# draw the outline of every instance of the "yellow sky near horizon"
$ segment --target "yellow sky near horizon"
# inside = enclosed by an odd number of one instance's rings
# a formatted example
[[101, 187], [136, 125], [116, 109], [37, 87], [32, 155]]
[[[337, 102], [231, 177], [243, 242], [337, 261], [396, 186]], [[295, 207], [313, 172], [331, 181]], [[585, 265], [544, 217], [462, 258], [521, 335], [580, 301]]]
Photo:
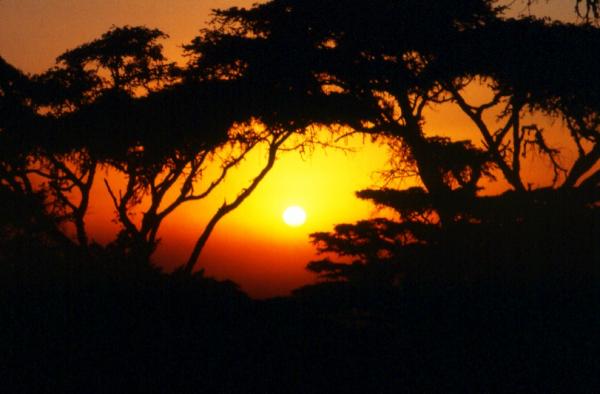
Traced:
[[[331, 230], [336, 223], [348, 223], [368, 218], [378, 212], [373, 205], [354, 196], [355, 191], [381, 184], [376, 172], [387, 163], [386, 147], [366, 142], [363, 136], [353, 136], [339, 142], [339, 148], [315, 148], [314, 152], [302, 155], [295, 151], [280, 152], [275, 166], [243, 204], [220, 221], [201, 254], [198, 268], [204, 268], [208, 275], [223, 279], [230, 279], [242, 285], [243, 289], [256, 297], [284, 294], [316, 278], [304, 269], [309, 260], [316, 258], [315, 250], [308, 242], [309, 233]], [[266, 163], [266, 149], [259, 148], [250, 153], [244, 162], [230, 172], [225, 182], [205, 199], [184, 204], [165, 219], [158, 236], [161, 240], [153, 260], [167, 270], [175, 269], [187, 260], [195, 242], [212, 216], [224, 201], [231, 202]], [[98, 172], [92, 191], [90, 206], [86, 220], [87, 228], [93, 240], [102, 244], [112, 240], [119, 227], [114, 221], [114, 208], [102, 180], [106, 178], [116, 193], [124, 188], [125, 180], [113, 171], [105, 168]], [[298, 227], [291, 227], [284, 223], [282, 216], [285, 209], [294, 205], [303, 207], [307, 215], [306, 223]], [[208, 171], [201, 183], [205, 185], [211, 182], [217, 172], [215, 168]], [[141, 216], [137, 215], [133, 218], [139, 221]]]

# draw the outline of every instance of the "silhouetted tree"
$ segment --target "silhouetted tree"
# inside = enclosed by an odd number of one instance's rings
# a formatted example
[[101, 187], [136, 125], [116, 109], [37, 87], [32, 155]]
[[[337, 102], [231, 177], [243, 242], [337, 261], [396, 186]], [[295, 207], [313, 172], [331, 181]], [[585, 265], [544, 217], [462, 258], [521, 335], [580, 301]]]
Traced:
[[[277, 152], [290, 137], [303, 128], [292, 123], [265, 126], [259, 117], [267, 114], [256, 109], [247, 93], [240, 95], [240, 90], [248, 87], [219, 76], [218, 72], [190, 67], [185, 74], [164, 58], [158, 40], [167, 37], [162, 32], [142, 27], [113, 28], [98, 39], [68, 51], [57, 59], [57, 66], [45, 73], [31, 78], [6, 65], [6, 86], [10, 87], [11, 113], [6, 119], [11, 122], [10, 138], [25, 141], [29, 146], [3, 145], [21, 164], [24, 185], [34, 192], [41, 191], [46, 198], [47, 208], [54, 215], [75, 225], [78, 243], [85, 249], [88, 245], [85, 218], [98, 166], [116, 170], [126, 178], [125, 190], [117, 191], [106, 178], [104, 183], [113, 202], [122, 230], [111, 247], [146, 264], [158, 241], [157, 234], [163, 220], [182, 204], [207, 198], [225, 179], [230, 170], [240, 164], [251, 151], [264, 148], [267, 156], [265, 166], [231, 202], [224, 202], [202, 231], [183, 271], [191, 272], [205, 243], [219, 220], [242, 203], [256, 187], [275, 163]], [[303, 148], [301, 140], [313, 138], [310, 131], [289, 142]], [[209, 166], [221, 168], [213, 180], [206, 177]], [[25, 128], [26, 113], [38, 123]], [[192, 58], [201, 54], [193, 45], [187, 49]], [[141, 213], [140, 222], [133, 218]], [[14, 171], [12, 181], [20, 174]]]
[[[573, 187], [579, 184], [591, 184], [597, 176], [588, 173], [600, 159], [600, 150], [597, 145], [599, 133], [598, 108], [598, 81], [595, 62], [588, 55], [589, 50], [600, 46], [599, 30], [591, 27], [550, 23], [529, 18], [521, 20], [509, 20], [491, 24], [475, 33], [453, 52], [451, 56], [462, 53], [462, 61], [473, 67], [470, 75], [446, 85], [453, 99], [475, 124], [481, 133], [486, 148], [506, 179], [515, 190], [523, 191], [527, 188], [521, 174], [522, 164], [537, 152], [547, 159], [553, 171], [552, 186]], [[564, 123], [563, 144], [570, 139], [579, 156], [572, 162], [559, 149], [548, 144], [548, 133], [538, 126], [536, 117], [559, 119]], [[492, 100], [484, 103], [470, 104], [460, 88], [468, 86], [468, 81], [481, 77], [493, 93]], [[472, 52], [482, 53], [475, 59], [470, 59]], [[497, 116], [498, 120], [490, 120], [489, 112]], [[516, 59], [513, 61], [501, 61], [497, 59]], [[441, 67], [448, 63], [441, 62]]]
[[[427, 215], [438, 227], [451, 226], [465, 217], [465, 206], [476, 197], [482, 175], [491, 176], [494, 164], [517, 191], [526, 191], [520, 169], [524, 154], [533, 147], [550, 159], [558, 179], [561, 172], [566, 173], [564, 187], [595, 185], [598, 175], [590, 172], [598, 161], [597, 83], [592, 65], [581, 48], [596, 44], [597, 29], [590, 26], [574, 26], [526, 19], [504, 20], [492, 1], [440, 2], [433, 4], [414, 1], [338, 2], [276, 0], [246, 9], [217, 10], [212, 24], [185, 48], [190, 63], [182, 70], [167, 62], [157, 41], [167, 36], [163, 32], [142, 27], [113, 28], [98, 39], [67, 52], [58, 58], [58, 66], [32, 79], [7, 67], [7, 79], [26, 87], [11, 93], [14, 114], [29, 113], [31, 127], [15, 126], [14, 136], [22, 134], [32, 147], [14, 148], [21, 167], [45, 181], [39, 185], [52, 203], [52, 212], [75, 223], [79, 245], [88, 245], [84, 219], [89, 203], [89, 195], [99, 164], [118, 170], [126, 179], [125, 191], [118, 191], [104, 179], [122, 228], [117, 244], [146, 261], [156, 246], [158, 230], [164, 218], [184, 203], [205, 199], [251, 151], [263, 145], [267, 156], [265, 166], [233, 200], [219, 208], [200, 235], [184, 270], [191, 273], [206, 241], [219, 220], [236, 207], [255, 189], [276, 161], [278, 149], [302, 148], [314, 142], [313, 128], [322, 126], [340, 129], [345, 133], [361, 132], [387, 139], [397, 147], [397, 174], [417, 174], [431, 210]], [[424, 110], [429, 106], [445, 105], [453, 100], [479, 127], [485, 143], [483, 151], [470, 142], [425, 136]], [[533, 124], [522, 125], [521, 116], [527, 110], [564, 118], [580, 155], [570, 169], [564, 167], [555, 148], [548, 145], [545, 132]], [[477, 106], [467, 103], [461, 92], [477, 78], [489, 81], [495, 94], [492, 102]], [[501, 104], [504, 126], [495, 135], [484, 121], [483, 112]], [[552, 78], [564, 70], [556, 59], [567, 50], [574, 65], [580, 68], [576, 78]], [[215, 179], [206, 179], [204, 170], [209, 163], [221, 166]], [[527, 51], [539, 35], [544, 38], [537, 51]], [[498, 59], [523, 58], [523, 67]], [[575, 33], [582, 45], [572, 45], [568, 38]], [[141, 221], [134, 220], [132, 213], [141, 211]], [[166, 197], [169, 191], [177, 191], [171, 202]]]
[[255, 102], [279, 118], [263, 118], [266, 124], [275, 124], [282, 118], [295, 116], [295, 122], [349, 125], [353, 130], [399, 138], [411, 153], [420, 178], [439, 205], [441, 217], [451, 217], [441, 203], [452, 190], [444, 181], [444, 173], [431, 158], [431, 147], [423, 131], [423, 111], [428, 105], [446, 101], [440, 81], [448, 76], [432, 75], [430, 65], [436, 53], [445, 48], [465, 30], [473, 29], [495, 16], [492, 4], [486, 1], [452, 2], [437, 2], [433, 4], [418, 2], [392, 2], [383, 0], [366, 4], [362, 2], [315, 2], [273, 1], [247, 10], [235, 8], [217, 12], [215, 19], [218, 28], [205, 31], [198, 67], [209, 70], [217, 66], [225, 78], [244, 80], [251, 87], [242, 91], [260, 92]]
[[[255, 41], [272, 39], [276, 41], [277, 25], [271, 13], [279, 12], [285, 26], [295, 26], [293, 31], [280, 34], [299, 34], [290, 41], [305, 43], [301, 54], [309, 59], [313, 50], [329, 51], [326, 66], [311, 58], [308, 68], [325, 83], [327, 92], [352, 96], [363, 109], [355, 119], [350, 115], [338, 122], [352, 125], [355, 130], [382, 133], [399, 137], [404, 173], [417, 174], [428, 190], [420, 193], [421, 204], [428, 204], [427, 220], [437, 213], [442, 223], [433, 223], [444, 237], [471, 220], [476, 222], [482, 219], [469, 213], [469, 205], [476, 206], [477, 183], [482, 172], [490, 170], [491, 162], [499, 167], [510, 184], [518, 191], [523, 192], [528, 189], [521, 178], [521, 164], [535, 150], [549, 159], [557, 181], [562, 172], [566, 173], [564, 188], [577, 184], [596, 187], [597, 177], [592, 169], [597, 161], [595, 142], [597, 91], [593, 61], [585, 53], [595, 46], [596, 29], [587, 26], [576, 26], [532, 20], [504, 20], [493, 16], [493, 11], [470, 14], [476, 19], [458, 21], [449, 17], [453, 26], [445, 31], [441, 16], [456, 16], [459, 10], [446, 10], [439, 4], [430, 26], [427, 17], [415, 17], [419, 11], [411, 8], [413, 20], [406, 21], [396, 14], [394, 6], [378, 4], [371, 8], [345, 2], [341, 11], [329, 4], [303, 6], [290, 2], [273, 2], [250, 11], [231, 10], [233, 21], [250, 20], [249, 24], [256, 27], [248, 39]], [[485, 150], [471, 156], [466, 149], [452, 154], [452, 144], [447, 144], [441, 149], [423, 134], [423, 108], [429, 104], [442, 104], [454, 99], [484, 132]], [[363, 222], [355, 227], [342, 227], [336, 233], [316, 235], [323, 251], [341, 253], [343, 243], [347, 254], [364, 259], [368, 254], [374, 262], [377, 250], [368, 251], [369, 245], [378, 244], [390, 225]], [[571, 168], [564, 168], [558, 150], [546, 143], [546, 134], [535, 124], [521, 124], [522, 113], [535, 111], [551, 117], [558, 116], [566, 119], [580, 155]], [[460, 90], [470, 85], [474, 78], [491, 78], [496, 95], [491, 102], [476, 106], [460, 102]], [[523, 245], [528, 236], [516, 230], [518, 220], [536, 221], [509, 210], [505, 213], [513, 221], [509, 227], [494, 223], [496, 240], [504, 238], [514, 245]], [[587, 207], [597, 199], [595, 191], [581, 190], [572, 193], [589, 196], [580, 200], [568, 192], [559, 192], [549, 200], [576, 207]], [[506, 122], [497, 133], [487, 131], [482, 112], [500, 103], [504, 106], [501, 116]], [[327, 275], [339, 276], [342, 269], [354, 270], [355, 266], [343, 266], [320, 262], [310, 266]], [[352, 15], [361, 15], [361, 22], [340, 26], [339, 21], [329, 14], [333, 8], [342, 21], [352, 21]], [[577, 72], [575, 76], [567, 71], [561, 61], [566, 52]], [[541, 191], [525, 198], [536, 204], [549, 192]], [[318, 37], [321, 18], [330, 22], [326, 35]], [[252, 62], [241, 60], [241, 68], [252, 68]], [[351, 247], [365, 243], [360, 253]], [[588, 242], [587, 232], [576, 232]], [[594, 256], [588, 244], [586, 258]], [[314, 46], [308, 45], [298, 37], [303, 37]], [[385, 18], [395, 16], [393, 24]], [[443, 39], [430, 38], [428, 32]], [[403, 2], [404, 11], [411, 5]], [[421, 25], [413, 28], [414, 19]], [[563, 230], [559, 225], [555, 236]], [[552, 218], [552, 209], [545, 213]], [[240, 45], [234, 39], [230, 45]], [[438, 159], [453, 156], [453, 160]]]
[[600, 276], [598, 236], [599, 211], [595, 204], [599, 196], [597, 192], [590, 194], [577, 189], [565, 190], [540, 189], [524, 194], [510, 191], [498, 196], [480, 197], [462, 201], [462, 209], [451, 226], [440, 226], [436, 220], [432, 220], [434, 211], [427, 193], [421, 187], [405, 190], [384, 189], [360, 191], [357, 195], [394, 211], [395, 217], [388, 219], [382, 218], [360, 221], [354, 224], [339, 224], [333, 231], [310, 234], [319, 252], [328, 256], [321, 260], [310, 262], [306, 268], [328, 281], [343, 281], [371, 288], [440, 285], [465, 286], [486, 283], [492, 286], [507, 287], [547, 282], [568, 286], [594, 283]]
[[0, 58], [0, 267], [0, 279], [4, 286], [14, 286], [15, 282], [34, 272], [38, 263], [43, 263], [44, 258], [60, 258], [74, 248], [74, 244], [60, 229], [63, 219], [49, 213], [48, 201], [45, 189], [40, 189], [36, 183], [32, 162], [34, 162], [38, 144], [30, 138], [35, 130], [44, 126], [44, 122], [37, 114], [30, 101], [35, 88], [29, 77], [10, 65]]
[[[257, 143], [265, 147], [267, 158], [265, 164], [249, 185], [230, 202], [225, 202], [209, 221], [197, 242], [183, 271], [192, 272], [200, 253], [217, 222], [225, 215], [240, 205], [254, 190], [274, 165], [280, 150], [307, 150], [316, 145], [328, 145], [329, 141], [318, 136], [316, 129], [334, 124], [337, 118], [331, 113], [338, 113], [342, 110], [337, 106], [352, 105], [351, 101], [337, 95], [332, 100], [321, 88], [321, 82], [315, 79], [311, 70], [303, 67], [310, 63], [310, 51], [302, 52], [301, 48], [294, 48], [297, 53], [306, 55], [301, 64], [294, 64], [296, 57], [281, 63], [280, 51], [295, 38], [292, 34], [266, 38], [266, 32], [252, 22], [236, 15], [247, 11], [232, 9], [216, 12], [211, 27], [202, 31], [202, 34], [185, 47], [190, 60], [187, 68], [184, 72], [184, 82], [190, 84], [211, 85], [215, 83], [222, 87], [221, 94], [227, 94], [227, 106], [216, 113], [227, 112], [227, 117], [246, 127], [258, 124], [259, 128], [242, 133], [233, 139], [241, 138], [249, 149]], [[294, 44], [305, 45], [295, 40]], [[307, 49], [314, 43], [307, 43]], [[224, 166], [224, 174], [229, 167]]]
[[[264, 132], [260, 132], [253, 136], [248, 140], [250, 144], [241, 146], [239, 153], [231, 158], [223, 164], [221, 174], [217, 180], [212, 182], [207, 191], [222, 180], [229, 169], [243, 159], [244, 155], [258, 143], [266, 144], [267, 150], [267, 157], [266, 162], [263, 167], [246, 188], [241, 191], [231, 202], [224, 202], [213, 215], [196, 241], [189, 258], [183, 268], [184, 272], [191, 273], [199, 258], [200, 254], [217, 223], [226, 215], [238, 207], [255, 189], [273, 167], [275, 163], [278, 152], [295, 131], [291, 130], [278, 130], [268, 129]], [[243, 137], [244, 140], [248, 139], [248, 132]], [[188, 199], [195, 199], [195, 195], [191, 195]]]
[[[39, 77], [44, 87], [49, 91], [49, 103], [59, 115], [66, 111], [78, 110], [77, 114], [65, 114], [66, 121], [57, 126], [67, 130], [61, 134], [68, 144], [61, 158], [51, 153], [47, 155], [49, 162], [41, 165], [53, 171], [48, 178], [57, 198], [73, 215], [80, 244], [88, 244], [84, 226], [84, 218], [89, 202], [90, 192], [99, 159], [110, 160], [102, 148], [109, 150], [115, 148], [114, 142], [125, 140], [109, 127], [103, 130], [98, 126], [107, 124], [98, 120], [102, 117], [113, 123], [118, 123], [127, 115], [117, 107], [132, 109], [129, 97], [148, 94], [174, 81], [176, 69], [173, 63], [168, 63], [162, 53], [162, 47], [157, 40], [168, 37], [161, 30], [127, 26], [112, 28], [100, 38], [68, 51], [57, 58], [58, 66]], [[65, 196], [65, 192], [73, 188], [77, 188], [81, 197], [78, 204], [73, 204], [73, 196]], [[116, 126], [118, 130], [131, 138], [135, 131]], [[101, 123], [90, 127], [90, 123]], [[129, 146], [133, 141], [127, 141]]]
[[[351, 126], [354, 130], [393, 136], [400, 139], [411, 154], [420, 179], [437, 200], [444, 201], [450, 190], [443, 180], [443, 170], [437, 169], [423, 131], [423, 109], [456, 100], [482, 131], [486, 150], [513, 188], [523, 191], [528, 189], [521, 178], [521, 162], [532, 157], [534, 151], [547, 158], [552, 166], [556, 180], [564, 173], [569, 173], [567, 184], [573, 183], [595, 164], [593, 110], [576, 115], [575, 107], [580, 111], [596, 103], [593, 61], [584, 56], [587, 48], [594, 45], [595, 29], [588, 26], [572, 26], [525, 19], [516, 21], [501, 19], [503, 8], [494, 8], [491, 2], [446, 3], [378, 2], [367, 5], [351, 2], [342, 3], [275, 1], [246, 10], [236, 8], [217, 12], [215, 21], [220, 28], [206, 31], [200, 64], [211, 71], [218, 59], [221, 75], [234, 79], [243, 75], [256, 86], [261, 86], [273, 97], [282, 99], [267, 101], [270, 108], [285, 105], [277, 114], [296, 108], [314, 119], [325, 119]], [[559, 115], [567, 119], [581, 156], [572, 171], [563, 163], [557, 149], [549, 144], [545, 133], [535, 124], [521, 124], [522, 113], [533, 111], [552, 117]], [[496, 94], [491, 102], [473, 107], [459, 100], [460, 90], [472, 86], [473, 78], [490, 78]], [[505, 122], [495, 135], [483, 121], [483, 113], [497, 104], [503, 104], [501, 115]], [[561, 53], [568, 53], [574, 67], [578, 67], [577, 82], [560, 68]], [[563, 73], [565, 80], [561, 82], [552, 77]], [[588, 136], [587, 145], [581, 143], [582, 135]], [[336, 105], [347, 110], [342, 113], [335, 110]], [[579, 97], [577, 105], [570, 97]], [[319, 103], [319, 109], [312, 108], [313, 103]], [[286, 52], [285, 60], [277, 54]], [[565, 108], [571, 102], [568, 116]], [[522, 59], [513, 62], [503, 59]], [[441, 212], [442, 216], [453, 214]]]
[[[55, 215], [74, 224], [78, 243], [85, 248], [89, 243], [85, 225], [85, 217], [89, 204], [91, 188], [101, 159], [106, 159], [106, 151], [118, 141], [128, 140], [123, 136], [112, 135], [109, 128], [96, 133], [102, 128], [96, 123], [101, 117], [93, 117], [102, 111], [102, 124], [111, 123], [116, 124], [120, 120], [112, 117], [119, 106], [128, 107], [134, 95], [143, 95], [160, 88], [174, 79], [175, 66], [166, 62], [162, 54], [162, 46], [156, 41], [167, 36], [162, 32], [141, 27], [127, 27], [113, 28], [99, 39], [69, 51], [57, 58], [57, 66], [42, 74], [31, 77], [20, 75], [20, 85], [28, 85], [22, 99], [24, 108], [31, 112], [35, 123], [25, 121], [14, 113], [6, 118], [13, 120], [11, 138], [26, 142], [26, 146], [4, 145], [15, 155], [21, 155], [24, 163], [22, 174], [29, 184], [34, 184], [36, 189], [43, 190], [48, 200], [48, 207]], [[127, 131], [126, 135], [131, 137], [132, 131]]]
[[175, 64], [167, 62], [162, 52], [162, 46], [158, 41], [169, 36], [157, 29], [138, 26], [133, 27], [125, 26], [123, 27], [114, 27], [97, 39], [65, 52], [57, 58], [58, 66], [47, 73], [51, 77], [58, 73], [60, 77], [58, 82], [73, 87], [80, 87], [75, 91], [79, 97], [79, 103], [87, 98], [92, 101], [104, 91], [110, 90], [123, 91], [131, 95], [144, 95], [160, 89], [173, 81], [177, 72]]
[[[436, 199], [422, 187], [414, 187], [404, 190], [387, 189], [365, 190], [356, 193], [359, 198], [371, 200], [380, 207], [391, 208], [398, 216], [394, 219], [380, 218], [360, 221], [355, 224], [338, 224], [332, 233], [322, 232], [311, 234], [312, 241], [321, 253], [353, 258], [351, 264], [333, 261], [329, 258], [309, 263], [307, 268], [329, 280], [344, 280], [369, 286], [398, 285], [409, 275], [414, 280], [414, 271], [429, 266], [434, 261], [443, 257], [435, 251], [450, 234], [463, 230], [463, 225], [473, 219], [469, 212], [476, 199], [477, 185], [482, 175], [490, 176], [490, 163], [485, 152], [474, 147], [468, 141], [452, 142], [446, 138], [429, 138], [427, 142], [431, 153], [430, 159], [438, 170], [447, 188], [451, 191], [443, 202]], [[415, 162], [408, 151], [402, 157], [403, 174], [413, 174], [414, 170], [407, 169]], [[442, 223], [439, 213], [440, 208], [449, 214]], [[393, 169], [391, 176], [397, 176], [397, 170]]]
[[32, 193], [33, 187], [27, 172], [27, 166], [29, 161], [28, 154], [33, 147], [31, 142], [20, 132], [24, 130], [30, 130], [37, 121], [35, 113], [27, 103], [30, 96], [30, 86], [29, 79], [21, 72], [7, 63], [4, 59], [0, 58], [0, 138], [2, 142], [0, 146], [1, 153], [0, 160], [0, 179], [2, 187], [15, 192]]

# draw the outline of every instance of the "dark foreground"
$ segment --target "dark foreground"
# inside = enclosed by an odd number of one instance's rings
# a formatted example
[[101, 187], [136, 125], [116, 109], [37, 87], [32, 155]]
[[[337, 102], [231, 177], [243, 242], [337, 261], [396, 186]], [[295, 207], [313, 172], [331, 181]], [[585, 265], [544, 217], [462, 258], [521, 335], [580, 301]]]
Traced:
[[209, 281], [183, 284], [171, 279], [155, 283], [101, 286], [79, 284], [63, 287], [41, 286], [28, 290], [15, 286], [3, 289], [1, 309], [1, 382], [3, 392], [258, 392], [465, 392], [566, 391], [600, 388], [598, 361], [600, 317], [600, 289], [592, 283], [540, 283], [509, 287], [488, 284], [430, 289], [425, 287], [399, 290], [359, 289], [344, 285], [322, 285], [300, 290], [293, 297], [259, 301], [250, 300], [232, 286]]

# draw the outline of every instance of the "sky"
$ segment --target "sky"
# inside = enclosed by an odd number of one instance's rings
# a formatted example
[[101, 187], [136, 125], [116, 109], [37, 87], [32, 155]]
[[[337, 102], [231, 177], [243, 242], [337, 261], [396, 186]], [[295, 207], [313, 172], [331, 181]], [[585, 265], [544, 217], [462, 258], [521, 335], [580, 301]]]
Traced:
[[[292, 289], [315, 280], [315, 276], [304, 269], [306, 264], [315, 257], [315, 248], [309, 244], [308, 236], [311, 232], [332, 230], [335, 224], [369, 218], [379, 214], [372, 204], [355, 198], [354, 191], [383, 183], [377, 174], [387, 163], [387, 151], [384, 146], [356, 137], [341, 141], [341, 149], [318, 149], [310, 155], [301, 155], [295, 152], [281, 154], [274, 168], [251, 196], [236, 210], [219, 223], [200, 258], [199, 267], [205, 268], [207, 275], [222, 279], [231, 279], [252, 296], [263, 297], [286, 294]], [[250, 5], [256, 1], [247, 0], [0, 0], [0, 55], [10, 63], [28, 73], [42, 72], [53, 65], [55, 58], [66, 50], [97, 38], [112, 26], [139, 25], [160, 29], [171, 36], [164, 44], [165, 53], [171, 60], [182, 61], [180, 45], [190, 41], [206, 23], [213, 8]], [[185, 262], [196, 238], [211, 215], [225, 199], [229, 201], [246, 185], [265, 160], [265, 152], [256, 152], [244, 162], [222, 188], [209, 200], [184, 206], [167, 219], [160, 233], [161, 241], [154, 260], [168, 270]], [[109, 198], [102, 182], [96, 182], [87, 222], [91, 236], [98, 242], [108, 242], [117, 230]], [[473, 126], [456, 108], [445, 108], [427, 112], [427, 131], [467, 138], [476, 135]], [[561, 18], [572, 15], [572, 1], [556, 0], [550, 5], [541, 0], [530, 11], [523, 7], [516, 10]], [[289, 205], [300, 205], [307, 211], [307, 221], [303, 226], [291, 228], [282, 221], [281, 214]], [[118, 185], [118, 177], [110, 173], [99, 174]], [[486, 92], [473, 92], [474, 96], [484, 96]], [[503, 188], [500, 182], [492, 192]], [[537, 172], [533, 166], [529, 171]]]

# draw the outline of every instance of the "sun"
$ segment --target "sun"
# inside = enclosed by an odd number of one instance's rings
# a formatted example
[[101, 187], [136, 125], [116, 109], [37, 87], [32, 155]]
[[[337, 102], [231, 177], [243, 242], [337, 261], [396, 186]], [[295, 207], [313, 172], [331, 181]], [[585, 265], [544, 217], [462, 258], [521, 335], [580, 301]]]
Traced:
[[293, 227], [298, 227], [305, 223], [307, 215], [305, 211], [302, 207], [296, 206], [287, 207], [283, 213], [283, 219], [286, 224]]

